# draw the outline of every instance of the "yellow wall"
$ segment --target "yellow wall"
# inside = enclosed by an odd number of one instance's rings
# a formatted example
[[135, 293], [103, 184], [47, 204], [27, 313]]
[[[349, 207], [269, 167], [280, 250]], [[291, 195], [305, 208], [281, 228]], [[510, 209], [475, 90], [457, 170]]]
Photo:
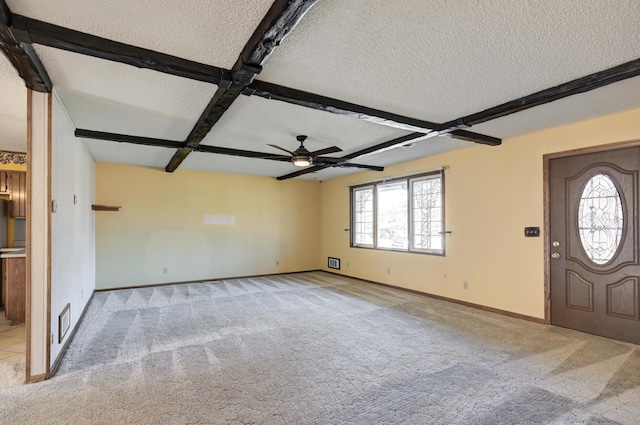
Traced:
[[[158, 169], [114, 164], [98, 163], [96, 167], [96, 204], [122, 206], [119, 212], [96, 212], [96, 289], [161, 283], [319, 269], [320, 208], [319, 182], [293, 180], [279, 181], [272, 178], [181, 170], [170, 174]], [[234, 215], [235, 225], [204, 225], [204, 214]]]
[[[507, 139], [498, 147], [476, 146], [388, 167], [382, 173], [366, 172], [327, 181], [321, 185], [321, 264], [326, 270], [326, 258], [330, 256], [342, 258], [342, 274], [390, 284], [544, 319], [544, 238], [523, 238], [524, 226], [538, 226], [543, 230], [543, 154], [640, 138], [640, 109], [632, 111]], [[453, 233], [446, 238], [447, 257], [349, 248], [349, 233], [343, 230], [349, 227], [349, 189], [344, 186], [380, 179], [384, 177], [418, 172], [439, 166], [450, 166], [445, 173], [445, 188], [446, 228]], [[469, 282], [469, 290], [463, 290], [463, 281]]]
[[[6, 226], [6, 233], [7, 237], [6, 244], [7, 247], [13, 247], [14, 236], [15, 232], [15, 220], [7, 215]], [[0, 163], [0, 170], [15, 171], [27, 171], [27, 166], [18, 164], [10, 163], [4, 164]]]

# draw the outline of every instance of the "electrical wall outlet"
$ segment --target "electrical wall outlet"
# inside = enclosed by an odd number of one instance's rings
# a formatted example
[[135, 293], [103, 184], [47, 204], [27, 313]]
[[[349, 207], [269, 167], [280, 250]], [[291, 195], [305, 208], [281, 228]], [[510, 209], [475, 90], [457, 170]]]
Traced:
[[468, 281], [464, 281], [463, 284], [463, 288], [464, 290], [468, 290], [469, 289], [469, 285]]

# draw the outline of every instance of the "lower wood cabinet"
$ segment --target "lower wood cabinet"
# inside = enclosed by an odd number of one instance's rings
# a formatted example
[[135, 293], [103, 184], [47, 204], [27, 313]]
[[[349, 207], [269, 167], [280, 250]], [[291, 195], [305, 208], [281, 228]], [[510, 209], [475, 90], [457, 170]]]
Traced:
[[21, 323], [25, 321], [26, 311], [26, 257], [17, 257], [13, 258], [2, 258], [2, 299], [5, 309], [5, 318], [16, 323]]

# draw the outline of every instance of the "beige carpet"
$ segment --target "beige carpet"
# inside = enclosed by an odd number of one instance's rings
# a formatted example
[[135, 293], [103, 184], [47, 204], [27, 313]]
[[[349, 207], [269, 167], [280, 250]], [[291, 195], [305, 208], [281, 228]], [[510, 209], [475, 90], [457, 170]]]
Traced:
[[640, 424], [640, 347], [558, 328], [513, 319], [351, 279], [319, 272], [97, 293], [56, 377], [47, 382], [0, 390], [0, 423], [24, 424]]
[[[25, 380], [25, 361], [23, 358], [22, 360], [0, 361], [0, 390], [22, 385]], [[0, 424], [3, 422], [0, 418]], [[0, 407], [3, 405], [0, 402]]]

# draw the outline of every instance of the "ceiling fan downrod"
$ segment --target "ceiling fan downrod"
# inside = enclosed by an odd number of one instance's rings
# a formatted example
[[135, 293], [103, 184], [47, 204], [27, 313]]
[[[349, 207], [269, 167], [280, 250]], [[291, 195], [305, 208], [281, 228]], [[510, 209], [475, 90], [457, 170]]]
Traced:
[[309, 166], [313, 164], [313, 158], [308, 150], [304, 146], [304, 142], [308, 137], [305, 135], [299, 135], [295, 138], [300, 142], [300, 146], [294, 153], [296, 154], [292, 156], [292, 163], [294, 166], [303, 167]]

